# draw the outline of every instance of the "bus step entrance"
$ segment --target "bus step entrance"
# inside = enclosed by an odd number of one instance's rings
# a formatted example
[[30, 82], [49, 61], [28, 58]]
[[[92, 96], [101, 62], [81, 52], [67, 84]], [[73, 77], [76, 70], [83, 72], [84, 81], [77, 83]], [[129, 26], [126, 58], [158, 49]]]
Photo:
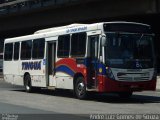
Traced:
[[97, 87], [97, 79], [96, 81], [95, 77], [91, 77], [93, 78], [89, 81], [88, 88], [89, 89], [96, 89]]

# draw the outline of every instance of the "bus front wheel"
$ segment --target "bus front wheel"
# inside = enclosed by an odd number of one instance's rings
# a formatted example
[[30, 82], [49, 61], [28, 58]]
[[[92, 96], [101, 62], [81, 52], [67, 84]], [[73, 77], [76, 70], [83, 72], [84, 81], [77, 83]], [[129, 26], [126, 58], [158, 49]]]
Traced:
[[75, 94], [78, 99], [85, 99], [87, 96], [86, 86], [84, 82], [84, 78], [83, 77], [79, 77], [76, 79], [75, 88]]
[[32, 90], [31, 83], [31, 79], [30, 75], [26, 75], [24, 79], [24, 84], [26, 92], [30, 93]]

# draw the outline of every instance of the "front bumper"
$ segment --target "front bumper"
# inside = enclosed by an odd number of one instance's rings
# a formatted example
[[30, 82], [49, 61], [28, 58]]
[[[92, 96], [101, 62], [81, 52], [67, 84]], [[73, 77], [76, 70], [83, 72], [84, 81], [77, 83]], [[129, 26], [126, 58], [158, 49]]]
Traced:
[[156, 81], [157, 81], [156, 79], [148, 81], [147, 81], [131, 82], [111, 80], [112, 79], [107, 78], [104, 76], [98, 76], [98, 91], [101, 92], [129, 92], [133, 91], [131, 92], [138, 91], [155, 91], [156, 89]]

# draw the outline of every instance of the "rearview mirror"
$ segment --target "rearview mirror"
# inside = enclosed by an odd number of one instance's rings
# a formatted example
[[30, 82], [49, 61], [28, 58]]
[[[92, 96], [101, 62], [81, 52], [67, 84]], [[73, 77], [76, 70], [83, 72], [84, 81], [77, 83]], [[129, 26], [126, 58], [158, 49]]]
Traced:
[[101, 44], [102, 46], [106, 46], [107, 42], [106, 36], [103, 35], [101, 38]]

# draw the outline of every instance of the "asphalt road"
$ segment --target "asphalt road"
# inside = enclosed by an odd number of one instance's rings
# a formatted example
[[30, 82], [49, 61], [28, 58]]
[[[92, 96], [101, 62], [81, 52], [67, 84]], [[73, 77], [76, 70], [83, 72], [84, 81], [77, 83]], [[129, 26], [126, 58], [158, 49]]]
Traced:
[[159, 91], [153, 92], [146, 92], [134, 93], [134, 95], [129, 99], [121, 99], [117, 96], [112, 94], [93, 94], [86, 100], [79, 100], [75, 98], [74, 97], [72, 93], [72, 92], [65, 90], [60, 90], [55, 92], [46, 90], [37, 91], [33, 93], [27, 93], [25, 92], [23, 87], [15, 86], [8, 84], [1, 80], [0, 81], [0, 120], [6, 117], [17, 117], [13, 115], [18, 115], [18, 120], [24, 119], [37, 119], [41, 120], [45, 119], [45, 120], [49, 119], [60, 120], [66, 119], [64, 120], [70, 119], [70, 120], [74, 119], [79, 120], [88, 120], [90, 119], [90, 115], [95, 114], [155, 114], [155, 113], [159, 114], [160, 112], [160, 93]]

